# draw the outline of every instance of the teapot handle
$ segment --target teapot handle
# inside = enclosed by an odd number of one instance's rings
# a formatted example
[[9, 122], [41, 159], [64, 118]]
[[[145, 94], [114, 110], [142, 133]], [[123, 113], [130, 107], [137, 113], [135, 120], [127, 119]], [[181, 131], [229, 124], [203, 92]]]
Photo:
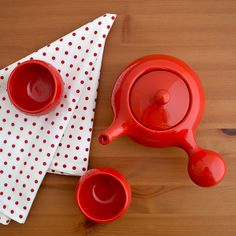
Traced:
[[189, 159], [188, 162], [188, 173], [193, 182], [198, 185], [202, 187], [209, 187], [213, 186], [217, 184], [224, 178], [226, 171], [226, 165], [224, 159], [217, 153], [211, 150], [203, 149], [197, 145], [196, 141], [195, 132], [189, 130], [182, 138], [178, 146], [184, 149], [188, 154]]
[[209, 187], [213, 186], [217, 184], [224, 178], [226, 170], [226, 165], [224, 159], [217, 153], [213, 151], [209, 150], [207, 150], [199, 149], [198, 151], [194, 153], [189, 155], [188, 167], [188, 171], [189, 175], [193, 182], [200, 186], [205, 187]]

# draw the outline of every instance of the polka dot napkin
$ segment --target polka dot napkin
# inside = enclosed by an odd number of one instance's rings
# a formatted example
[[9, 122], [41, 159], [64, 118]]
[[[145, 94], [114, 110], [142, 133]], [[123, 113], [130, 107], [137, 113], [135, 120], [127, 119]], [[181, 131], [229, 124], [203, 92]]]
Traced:
[[[4, 224], [8, 224], [11, 219], [24, 224], [34, 199], [42, 181], [47, 171], [54, 173], [74, 175], [81, 175], [87, 170], [89, 153], [93, 123], [98, 83], [105, 41], [107, 36], [116, 16], [113, 14], [105, 14], [71, 33], [24, 58], [0, 71], [0, 175], [0, 223]], [[43, 60], [51, 64], [58, 69], [64, 81], [64, 93], [62, 103], [52, 112], [43, 116], [31, 116], [22, 113], [11, 104], [6, 91], [8, 77], [17, 64], [30, 59], [36, 59]]]

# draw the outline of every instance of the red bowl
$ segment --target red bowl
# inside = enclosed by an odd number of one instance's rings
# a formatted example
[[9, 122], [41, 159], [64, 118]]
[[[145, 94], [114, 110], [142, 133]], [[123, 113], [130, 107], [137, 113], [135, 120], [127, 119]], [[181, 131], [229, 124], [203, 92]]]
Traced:
[[96, 168], [88, 171], [80, 180], [76, 190], [76, 200], [77, 204], [85, 216], [91, 220], [98, 223], [114, 221], [126, 212], [129, 207], [131, 200], [131, 190], [128, 182], [125, 177], [115, 170], [110, 168]]
[[12, 71], [8, 80], [8, 95], [15, 107], [24, 112], [33, 115], [42, 115], [47, 113], [53, 110], [60, 103], [63, 92], [63, 82], [59, 73], [56, 68], [49, 64], [43, 61], [37, 60], [30, 60], [20, 64]]

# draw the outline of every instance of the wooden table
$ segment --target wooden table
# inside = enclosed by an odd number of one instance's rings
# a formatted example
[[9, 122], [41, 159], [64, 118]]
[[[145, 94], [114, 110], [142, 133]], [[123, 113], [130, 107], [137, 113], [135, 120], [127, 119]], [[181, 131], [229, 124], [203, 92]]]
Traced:
[[[79, 178], [52, 175], [48, 174], [41, 187], [26, 223], [22, 225], [13, 222], [8, 226], [0, 226], [0, 235], [80, 235], [105, 236], [122, 235], [201, 236], [236, 235], [236, 155], [236, 77], [236, 0], [230, 0], [219, 1], [215, 0], [167, 0], [136, 1], [124, 0], [115, 1], [95, 0], [42, 0], [38, 1], [26, 0], [0, 0], [0, 68], [24, 56], [106, 12], [117, 13], [118, 17], [114, 26], [108, 38], [103, 63], [91, 152], [90, 167], [103, 166], [111, 166], [122, 172], [128, 179], [132, 187], [133, 197], [131, 206], [127, 214], [119, 220], [105, 225], [92, 224], [84, 219], [74, 202], [74, 188]], [[209, 189], [199, 188], [191, 182], [186, 171], [187, 160], [185, 152], [177, 148], [157, 149], [152, 149], [137, 144], [128, 138], [119, 138], [111, 144], [105, 147], [98, 144], [97, 137], [99, 133], [109, 125], [112, 119], [112, 112], [110, 108], [110, 98], [113, 86], [118, 75], [129, 62], [143, 55], [155, 53], [169, 54], [181, 58], [194, 68], [200, 76], [206, 92], [206, 106], [205, 113], [197, 134], [199, 143], [204, 147], [218, 151], [224, 156], [228, 166], [228, 171], [224, 181], [218, 186]]]

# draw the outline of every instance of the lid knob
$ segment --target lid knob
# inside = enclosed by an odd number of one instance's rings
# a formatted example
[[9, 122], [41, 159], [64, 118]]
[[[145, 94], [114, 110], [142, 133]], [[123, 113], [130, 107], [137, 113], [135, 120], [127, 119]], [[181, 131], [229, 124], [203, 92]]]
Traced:
[[159, 89], [161, 90], [158, 90], [157, 94], [156, 92], [155, 100], [158, 104], [163, 105], [169, 102], [170, 98], [170, 94], [168, 93], [169, 92], [163, 89]]

